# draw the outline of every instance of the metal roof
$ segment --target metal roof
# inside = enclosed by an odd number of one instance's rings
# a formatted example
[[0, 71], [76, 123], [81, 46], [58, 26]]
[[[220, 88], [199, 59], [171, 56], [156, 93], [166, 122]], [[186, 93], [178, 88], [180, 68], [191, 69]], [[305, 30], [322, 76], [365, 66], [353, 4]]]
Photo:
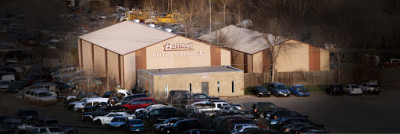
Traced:
[[[288, 40], [288, 39], [282, 37], [267, 33], [268, 34], [259, 33], [261, 32], [251, 30], [244, 28], [238, 27], [234, 25], [230, 25], [221, 29], [199, 37], [198, 39], [208, 42], [210, 42], [210, 41], [215, 44], [224, 44], [224, 47], [230, 48], [239, 51], [244, 52], [250, 54], [254, 54], [270, 47], [271, 46], [277, 45], [282, 43]], [[265, 39], [267, 38], [268, 40]]]
[[140, 70], [146, 72], [152, 75], [171, 75], [184, 74], [203, 73], [222, 72], [233, 72], [242, 71], [242, 70], [229, 66], [210, 66], [206, 67], [196, 67], [178, 68], [160, 69], [154, 69], [144, 70]]
[[156, 43], [173, 37], [178, 35], [160, 30], [141, 24], [129, 21], [124, 21], [96, 31], [83, 35], [78, 38], [80, 38], [87, 41], [104, 48], [119, 54], [124, 55], [129, 53]]

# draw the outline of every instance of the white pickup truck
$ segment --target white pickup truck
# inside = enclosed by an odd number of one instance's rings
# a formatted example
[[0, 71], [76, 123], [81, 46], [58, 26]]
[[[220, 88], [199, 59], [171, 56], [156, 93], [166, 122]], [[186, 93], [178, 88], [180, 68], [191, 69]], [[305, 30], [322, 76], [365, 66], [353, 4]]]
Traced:
[[130, 118], [128, 119], [132, 119], [136, 117], [135, 116], [127, 113], [125, 112], [111, 112], [103, 116], [97, 116], [93, 118], [93, 122], [96, 124], [101, 125], [106, 125], [110, 124], [111, 121], [114, 117], [119, 116], [124, 116]]

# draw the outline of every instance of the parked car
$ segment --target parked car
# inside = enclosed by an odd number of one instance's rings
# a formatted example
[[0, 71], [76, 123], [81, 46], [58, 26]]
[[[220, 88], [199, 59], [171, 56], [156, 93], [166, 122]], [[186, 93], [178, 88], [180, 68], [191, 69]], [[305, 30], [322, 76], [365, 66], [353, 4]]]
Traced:
[[278, 129], [278, 130], [282, 128], [280, 127], [286, 126], [286, 125], [298, 122], [305, 123], [312, 125], [313, 125], [323, 128], [326, 126], [324, 125], [315, 123], [310, 120], [310, 119], [302, 117], [285, 117], [287, 118], [282, 118], [279, 120], [278, 121], [277, 125], [274, 126]]
[[157, 123], [159, 123], [164, 121], [167, 119], [174, 117], [186, 117], [186, 114], [181, 110], [177, 108], [173, 107], [164, 107], [160, 108], [157, 108], [150, 111], [145, 114], [141, 115], [136, 118], [141, 119], [145, 122], [145, 125], [152, 126]]
[[243, 133], [245, 129], [253, 128], [258, 129], [259, 127], [257, 125], [253, 124], [234, 124], [233, 129], [234, 130], [231, 130], [230, 134], [236, 134]]
[[124, 107], [128, 110], [136, 111], [134, 110], [141, 108], [145, 108], [150, 105], [154, 104], [157, 102], [153, 99], [155, 98], [138, 98], [134, 99], [128, 103], [124, 105], [121, 106]]
[[171, 90], [170, 92], [169, 90], [168, 97], [168, 102], [172, 103], [174, 95], [177, 94], [186, 94], [191, 93], [187, 90]]
[[155, 129], [155, 131], [160, 133], [165, 132], [165, 131], [164, 127], [166, 126], [170, 126], [177, 122], [177, 121], [187, 119], [183, 117], [172, 117], [174, 118], [170, 118], [161, 123], [154, 124], [153, 129], [154, 131]]
[[167, 104], [154, 104], [150, 105], [145, 108], [140, 108], [135, 110], [134, 113], [136, 116], [137, 116], [141, 115], [147, 112], [152, 110], [153, 109], [164, 107], [171, 107], [171, 105]]
[[133, 132], [131, 131], [137, 132], [141, 132], [145, 131], [144, 122], [140, 119], [130, 119], [126, 124], [127, 125], [126, 127], [128, 131]]
[[119, 129], [126, 129], [126, 124], [128, 121], [129, 120], [128, 117], [124, 116], [115, 116], [108, 125], [109, 128], [112, 129], [118, 128]]
[[108, 125], [114, 117], [120, 116], [124, 116], [130, 118], [128, 119], [133, 119], [134, 117], [134, 116], [129, 114], [125, 112], [111, 112], [103, 116], [97, 116], [93, 118], [93, 122], [96, 124], [101, 125]]
[[11, 82], [9, 81], [0, 81], [0, 91], [7, 91], [9, 87], [11, 84]]
[[107, 114], [108, 114], [107, 108], [105, 107], [100, 107], [98, 108], [97, 108], [90, 112], [86, 112], [82, 113], [82, 120], [85, 121], [93, 121], [93, 118], [99, 116], [103, 116]]
[[114, 105], [124, 105], [134, 99], [139, 98], [144, 98], [148, 96], [146, 94], [140, 93], [141, 94], [136, 94], [124, 97], [121, 101]]
[[306, 125], [304, 126], [299, 126], [292, 129], [289, 131], [292, 133], [298, 134], [299, 133], [328, 133], [325, 129], [321, 128], [311, 125]]
[[186, 105], [193, 103], [194, 101], [191, 93], [178, 92], [174, 93], [174, 94], [171, 99], [171, 103], [170, 104], [174, 106], [179, 108], [184, 109]]
[[32, 89], [34, 90], [29, 90], [25, 93], [24, 98], [31, 102], [33, 102], [42, 105], [49, 104], [53, 104], [57, 103], [57, 98], [51, 94], [51, 93], [46, 90], [40, 89]]
[[265, 118], [265, 114], [274, 110], [278, 108], [276, 105], [270, 102], [258, 102], [252, 105], [252, 111], [255, 116], [261, 118]]
[[219, 134], [221, 133], [215, 130], [205, 129], [190, 129], [192, 130], [187, 130], [182, 134]]
[[267, 124], [271, 127], [275, 127], [279, 125], [279, 122], [285, 118], [289, 118], [293, 117], [309, 119], [309, 116], [299, 114], [298, 112], [285, 109], [277, 109], [268, 114], [266, 114], [266, 118]]
[[343, 86], [338, 84], [330, 84], [325, 90], [327, 94], [332, 95], [340, 95], [344, 94]]
[[187, 113], [191, 115], [189, 116], [196, 118], [201, 117], [199, 116], [203, 113], [201, 112], [210, 111], [216, 111], [221, 110], [222, 106], [221, 108], [218, 107], [213, 103], [209, 101], [198, 101], [200, 102], [195, 102], [189, 105], [186, 105], [186, 109], [185, 107]]
[[58, 125], [58, 123], [59, 125], [58, 120], [50, 118], [41, 118], [37, 120], [35, 124], [35, 126], [43, 126], [54, 125]]
[[304, 126], [310, 125], [309, 123], [303, 122], [294, 122], [289, 124], [288, 124], [281, 127], [280, 130], [281, 133], [291, 133], [291, 131], [295, 128], [301, 127]]
[[96, 97], [94, 98], [88, 98], [87, 97], [86, 102], [79, 103], [75, 103], [73, 110], [73, 111], [77, 111], [81, 112], [85, 105], [86, 106], [92, 106], [96, 105], [100, 103], [107, 103], [109, 99], [110, 98], [104, 98]]
[[206, 94], [202, 93], [194, 93], [193, 95], [192, 93], [193, 99], [196, 103], [198, 101], [211, 100], [218, 100], [221, 98], [217, 97], [211, 97]]
[[28, 82], [24, 80], [19, 80], [21, 81], [16, 81], [9, 86], [7, 91], [12, 92], [18, 92], [18, 91], [23, 89], [27, 86], [29, 86], [29, 83]]
[[379, 86], [377, 82], [373, 82], [372, 81], [368, 82], [363, 82], [360, 86], [360, 87], [364, 94], [379, 94], [380, 90]]
[[65, 134], [64, 129], [63, 131], [62, 127], [56, 126], [44, 126], [42, 127], [35, 127], [31, 129], [32, 134], [33, 133], [48, 134]]
[[288, 88], [287, 89], [286, 85], [278, 82], [272, 82], [268, 84], [268, 90], [272, 93], [270, 94], [274, 94], [276, 96], [290, 96], [290, 92]]
[[344, 90], [345, 93], [349, 95], [362, 95], [363, 93], [360, 87], [356, 84], [347, 84], [349, 85], [345, 85]]
[[193, 129], [201, 129], [203, 127], [200, 122], [200, 120], [196, 119], [187, 119], [185, 120], [180, 120], [175, 123], [171, 126], [166, 126], [164, 127], [165, 131], [163, 132], [168, 133], [182, 133], [188, 130]]
[[269, 90], [268, 90], [263, 86], [253, 86], [255, 87], [251, 87], [251, 91], [249, 92], [253, 95], [256, 95], [258, 97], [264, 96], [268, 96], [269, 97], [271, 93]]
[[18, 109], [14, 114], [15, 117], [19, 119], [24, 120], [30, 119], [34, 120], [38, 119], [39, 115], [37, 111], [36, 110], [26, 109]]
[[290, 92], [294, 95], [299, 96], [310, 96], [310, 94], [308, 90], [306, 89], [304, 85], [294, 85], [290, 87], [289, 88]]

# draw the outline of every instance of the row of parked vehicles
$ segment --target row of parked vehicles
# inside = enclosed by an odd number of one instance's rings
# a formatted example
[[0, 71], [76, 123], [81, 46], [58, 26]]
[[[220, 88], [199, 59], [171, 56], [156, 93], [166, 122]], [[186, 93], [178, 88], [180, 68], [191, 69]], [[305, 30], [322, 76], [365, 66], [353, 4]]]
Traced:
[[349, 95], [353, 95], [372, 94], [379, 94], [381, 90], [378, 82], [376, 81], [366, 81], [368, 82], [363, 82], [363, 83], [359, 85], [355, 84], [339, 85], [341, 84], [332, 84], [328, 86], [325, 90], [326, 93], [330, 95], [341, 95], [345, 94]]
[[39, 118], [39, 114], [36, 110], [28, 109], [18, 109], [14, 114], [13, 116], [8, 116], [0, 114], [0, 133], [5, 134], [77, 134], [78, 130], [75, 128], [69, 127], [63, 124], [59, 124], [58, 120], [50, 118]]
[[[270, 82], [272, 83], [267, 83], [263, 86], [256, 86], [248, 87], [248, 91], [249, 91], [251, 95], [254, 95], [258, 97], [266, 96], [269, 97], [270, 95], [279, 96], [287, 96], [287, 97], [291, 95], [300, 96], [310, 96], [310, 93], [307, 88], [303, 85], [298, 84], [287, 87], [285, 84], [277, 82]], [[374, 94], [379, 94], [381, 90], [378, 81], [374, 80], [370, 80], [372, 81], [363, 82], [363, 83], [359, 85], [355, 84], [348, 84], [344, 85], [336, 84], [331, 84], [326, 87], [325, 92], [330, 95], [340, 95], [344, 94], [351, 95]]]
[[310, 92], [306, 89], [304, 85], [295, 85], [288, 87], [285, 84], [277, 82], [270, 82], [272, 83], [267, 83], [263, 86], [257, 86], [249, 87], [250, 94], [255, 95], [258, 97], [264, 96], [268, 96], [273, 95], [278, 97], [279, 96], [285, 96], [289, 97], [290, 95], [303, 96], [310, 96]]

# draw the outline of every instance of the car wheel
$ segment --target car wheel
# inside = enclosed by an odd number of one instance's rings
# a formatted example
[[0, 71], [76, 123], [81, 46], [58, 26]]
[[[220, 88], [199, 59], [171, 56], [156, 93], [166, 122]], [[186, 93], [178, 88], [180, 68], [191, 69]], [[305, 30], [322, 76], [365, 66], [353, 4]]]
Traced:
[[255, 96], [260, 97], [260, 95], [258, 94]]
[[96, 120], [95, 123], [97, 125], [102, 125], [101, 121], [100, 120]]

